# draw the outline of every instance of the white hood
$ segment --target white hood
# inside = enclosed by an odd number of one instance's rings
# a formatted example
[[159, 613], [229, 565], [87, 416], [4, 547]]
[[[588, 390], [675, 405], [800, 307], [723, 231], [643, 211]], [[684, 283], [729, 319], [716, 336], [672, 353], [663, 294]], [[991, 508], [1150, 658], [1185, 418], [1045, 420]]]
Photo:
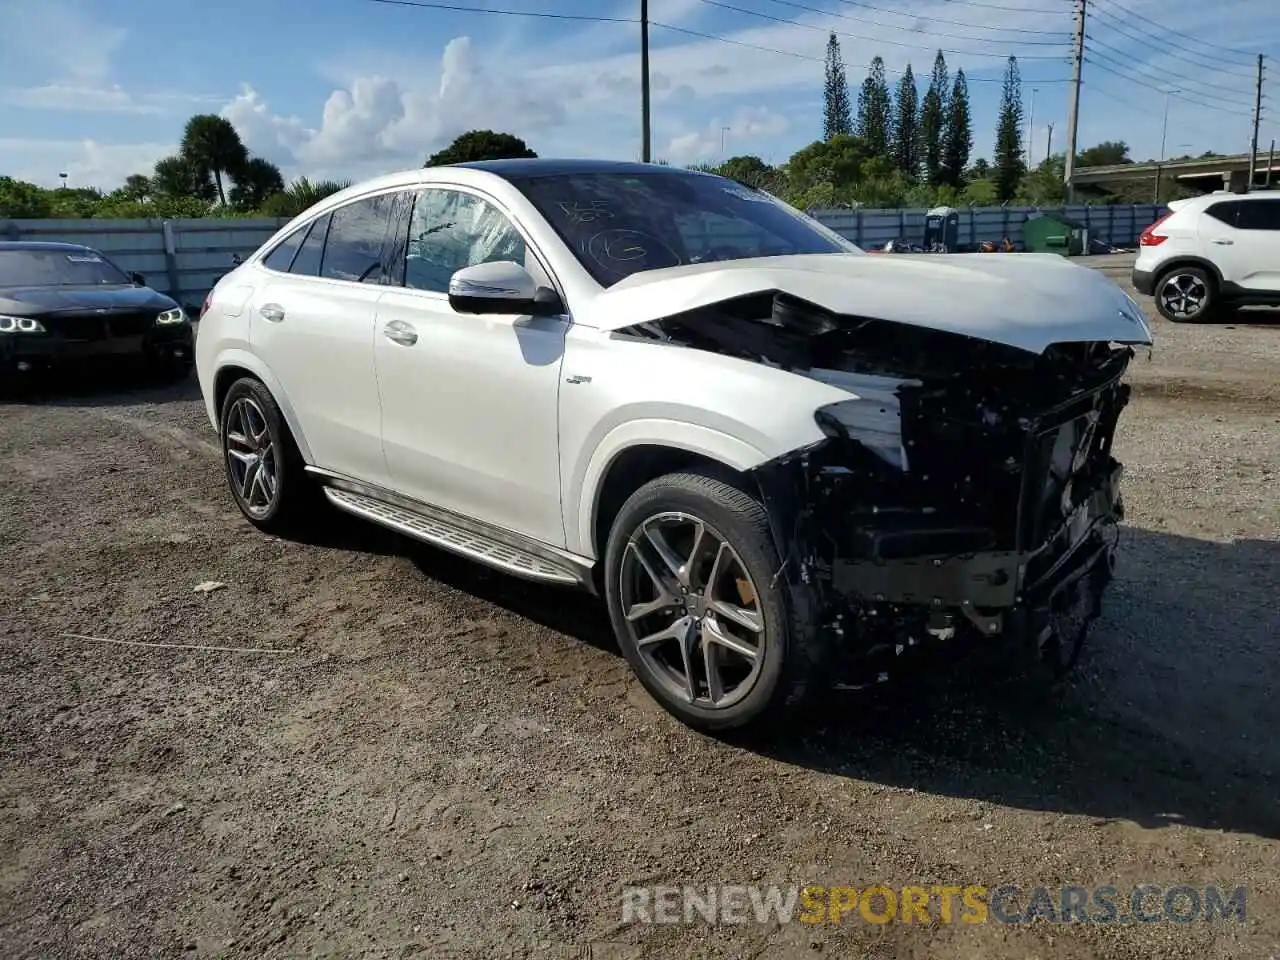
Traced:
[[960, 334], [1040, 353], [1052, 343], [1090, 341], [1151, 344], [1151, 334], [1135, 302], [1098, 271], [1076, 265], [1055, 254], [999, 254], [948, 255], [842, 254], [772, 257], [689, 265], [634, 274], [596, 297], [582, 323], [611, 331], [739, 297], [776, 290], [806, 300], [835, 313], [915, 325]]

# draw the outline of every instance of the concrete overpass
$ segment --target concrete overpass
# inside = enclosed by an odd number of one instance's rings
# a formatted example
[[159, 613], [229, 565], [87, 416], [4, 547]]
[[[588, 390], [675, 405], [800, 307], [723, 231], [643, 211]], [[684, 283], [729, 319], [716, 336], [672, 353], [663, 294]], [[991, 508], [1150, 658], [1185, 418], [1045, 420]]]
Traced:
[[[1191, 188], [1208, 192], [1220, 189], [1243, 192], [1248, 178], [1249, 158], [1248, 153], [1212, 158], [1136, 163], [1102, 166], [1078, 167], [1073, 174], [1073, 181], [1075, 185], [1120, 183], [1127, 181], [1147, 181], [1154, 184], [1157, 174], [1163, 179], [1173, 179]], [[1253, 182], [1256, 187], [1267, 183], [1268, 152], [1260, 151], [1255, 168]], [[1280, 156], [1270, 165], [1272, 185], [1280, 185]]]

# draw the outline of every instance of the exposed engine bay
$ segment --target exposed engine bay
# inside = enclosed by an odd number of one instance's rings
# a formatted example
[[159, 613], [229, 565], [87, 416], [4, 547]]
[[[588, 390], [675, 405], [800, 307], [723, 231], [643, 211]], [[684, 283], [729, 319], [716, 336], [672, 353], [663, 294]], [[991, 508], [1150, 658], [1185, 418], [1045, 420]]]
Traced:
[[623, 335], [662, 341], [768, 364], [849, 390], [852, 399], [821, 407], [814, 416], [827, 439], [753, 470], [768, 510], [785, 576], [799, 601], [813, 605], [797, 618], [832, 632], [857, 684], [885, 678], [890, 664], [913, 646], [960, 637], [1003, 637], [1021, 653], [1060, 672], [1072, 665], [1112, 570], [1116, 525], [1124, 513], [1118, 487], [1122, 470], [1110, 451], [1117, 421], [1130, 393], [1123, 380], [1133, 348], [1095, 341], [1052, 345], [1041, 354], [944, 331], [867, 318], [839, 315], [782, 292], [725, 301], [618, 331]]

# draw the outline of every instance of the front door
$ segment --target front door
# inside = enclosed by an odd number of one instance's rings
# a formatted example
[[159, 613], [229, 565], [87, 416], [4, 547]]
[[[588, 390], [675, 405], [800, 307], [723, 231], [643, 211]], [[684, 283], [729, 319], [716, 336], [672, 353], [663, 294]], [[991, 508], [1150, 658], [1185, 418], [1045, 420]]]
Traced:
[[542, 273], [523, 235], [496, 204], [478, 194], [453, 188], [431, 187], [417, 190], [411, 217], [403, 287], [387, 291], [378, 303], [374, 351], [382, 408], [382, 440], [393, 489], [408, 496], [559, 547], [565, 544], [560, 498], [557, 412], [558, 392], [567, 318], [460, 314], [449, 307], [447, 281], [456, 269], [483, 262], [513, 260]]

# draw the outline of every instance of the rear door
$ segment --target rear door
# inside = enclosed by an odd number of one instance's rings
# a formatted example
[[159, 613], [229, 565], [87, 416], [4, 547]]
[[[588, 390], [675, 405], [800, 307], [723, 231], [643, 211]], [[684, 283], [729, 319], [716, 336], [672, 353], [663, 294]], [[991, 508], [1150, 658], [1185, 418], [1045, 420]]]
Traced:
[[1198, 233], [1200, 252], [1214, 263], [1226, 284], [1240, 285], [1246, 270], [1243, 260], [1247, 256], [1241, 232], [1237, 227], [1240, 205], [1238, 198], [1218, 201], [1209, 205], [1198, 219]]
[[1280, 198], [1246, 198], [1239, 201], [1237, 224], [1236, 261], [1240, 274], [1238, 282], [1245, 291], [1258, 293], [1280, 291]]
[[355, 200], [316, 219], [290, 257], [291, 237], [270, 253], [262, 262], [264, 282], [256, 287], [250, 303], [250, 337], [255, 353], [267, 363], [297, 416], [316, 465], [349, 477], [386, 485], [387, 470], [381, 442], [380, 402], [373, 357], [374, 326], [378, 300], [393, 280], [396, 260], [395, 193], [384, 193]]

